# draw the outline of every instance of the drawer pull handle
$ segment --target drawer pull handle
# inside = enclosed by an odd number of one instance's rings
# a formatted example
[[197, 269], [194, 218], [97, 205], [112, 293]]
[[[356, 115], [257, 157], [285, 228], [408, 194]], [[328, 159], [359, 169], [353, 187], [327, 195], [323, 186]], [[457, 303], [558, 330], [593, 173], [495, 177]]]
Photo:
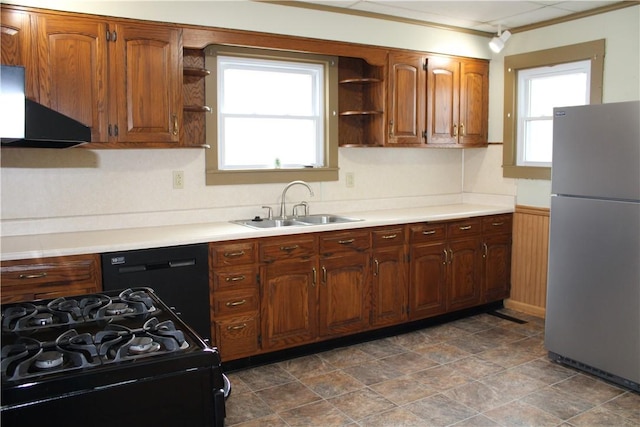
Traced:
[[343, 240], [339, 240], [338, 243], [342, 245], [350, 244], [354, 242], [356, 240], [353, 238], [351, 239]]
[[226, 277], [226, 282], [235, 282], [245, 280], [245, 276], [244, 275], [240, 275], [238, 276], [230, 277]]
[[33, 279], [42, 278], [47, 276], [47, 273], [45, 272], [41, 272], [43, 273], [27, 274], [21, 274], [19, 275], [19, 279]]
[[228, 307], [234, 307], [242, 305], [246, 303], [246, 299], [243, 299], [243, 300], [231, 302], [227, 302], [226, 305]]
[[376, 259], [374, 259], [374, 263], [375, 267], [373, 275], [376, 276], [380, 275], [379, 274], [379, 261], [376, 257]]
[[229, 326], [228, 325], [227, 330], [231, 331], [232, 330], [240, 330], [245, 328], [248, 326], [245, 324], [241, 324], [243, 325]]
[[242, 249], [241, 251], [235, 252], [226, 252], [224, 253], [224, 257], [230, 258], [243, 256], [245, 253]]
[[436, 233], [436, 230], [426, 230], [428, 231], [423, 231], [422, 234], [425, 235], [432, 235]]
[[299, 248], [299, 245], [293, 245], [291, 246], [281, 246], [280, 249], [281, 251], [290, 252], [294, 251], [294, 250]]
[[382, 236], [382, 239], [395, 239], [397, 236], [397, 234], [392, 234], [390, 235], [386, 235]]
[[504, 225], [504, 222], [494, 222], [493, 221], [492, 226], [500, 226]]
[[470, 230], [473, 227], [470, 225], [466, 225], [468, 226], [461, 226], [458, 228], [462, 231]]

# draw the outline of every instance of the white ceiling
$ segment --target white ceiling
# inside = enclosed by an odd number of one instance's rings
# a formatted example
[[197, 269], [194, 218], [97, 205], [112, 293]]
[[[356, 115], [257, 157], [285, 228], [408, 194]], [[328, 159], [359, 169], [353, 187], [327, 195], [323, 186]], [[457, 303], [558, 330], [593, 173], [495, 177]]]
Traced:
[[503, 29], [511, 29], [562, 17], [614, 4], [621, 1], [579, 1], [575, 0], [563, 1], [459, 1], [455, 0], [445, 1], [361, 0], [306, 0], [298, 3], [311, 3], [323, 7], [344, 8], [365, 14], [378, 14], [430, 23], [463, 28], [491, 33], [497, 32], [500, 24]]

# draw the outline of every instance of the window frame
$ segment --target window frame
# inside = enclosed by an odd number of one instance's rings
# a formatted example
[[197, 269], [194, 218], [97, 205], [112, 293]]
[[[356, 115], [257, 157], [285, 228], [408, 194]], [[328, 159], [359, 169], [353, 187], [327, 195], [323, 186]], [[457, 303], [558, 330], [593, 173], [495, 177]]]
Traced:
[[593, 41], [543, 50], [507, 56], [504, 59], [504, 99], [503, 146], [503, 176], [511, 178], [540, 179], [551, 180], [551, 167], [543, 166], [521, 166], [517, 164], [518, 82], [518, 70], [589, 60], [591, 65], [590, 92], [589, 96], [590, 104], [602, 104], [602, 92], [604, 68], [605, 39]]
[[[338, 58], [334, 56], [261, 49], [215, 45], [205, 48], [206, 67], [211, 71], [211, 75], [207, 77], [206, 92], [207, 103], [212, 107], [212, 113], [206, 116], [207, 144], [211, 147], [205, 151], [206, 185], [256, 184], [261, 183], [276, 183], [289, 182], [295, 180], [303, 180], [311, 182], [330, 181], [338, 181], [338, 118], [337, 114], [338, 106]], [[216, 65], [216, 55], [233, 56], [261, 59], [325, 64], [324, 83], [325, 89], [324, 93], [326, 107], [324, 113], [324, 167], [305, 168], [243, 169], [219, 169], [218, 148], [217, 96], [218, 72]]]

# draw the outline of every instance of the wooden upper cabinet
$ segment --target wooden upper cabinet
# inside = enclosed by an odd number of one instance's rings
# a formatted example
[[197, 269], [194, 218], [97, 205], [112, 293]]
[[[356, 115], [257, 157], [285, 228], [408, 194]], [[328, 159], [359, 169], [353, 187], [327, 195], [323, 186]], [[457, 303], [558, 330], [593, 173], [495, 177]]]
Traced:
[[113, 76], [112, 81], [116, 97], [115, 106], [110, 107], [112, 120], [118, 127], [118, 141], [131, 142], [140, 142], [179, 143], [182, 118], [182, 50], [180, 40], [180, 30], [163, 26], [142, 26], [117, 24], [112, 34], [113, 46], [109, 51]]
[[459, 132], [459, 143], [466, 146], [475, 145], [485, 145], [488, 141], [488, 104], [489, 82], [489, 64], [485, 61], [463, 60], [460, 65], [460, 110], [459, 115], [461, 128]]
[[424, 55], [400, 52], [391, 52], [389, 56], [388, 81], [388, 96], [387, 145], [418, 145], [423, 143], [423, 134], [425, 127], [426, 79], [424, 68]]
[[488, 63], [484, 61], [454, 58], [442, 56], [429, 56], [427, 70], [428, 101], [427, 106], [427, 145], [467, 146], [487, 144], [488, 120]]
[[92, 132], [92, 141], [108, 141], [107, 85], [108, 69], [106, 32], [107, 28], [106, 22], [90, 19], [77, 19], [64, 16], [50, 15], [37, 15], [37, 35], [40, 103], [68, 116], [90, 127]]
[[25, 12], [6, 9], [2, 9], [0, 17], [0, 44], [1, 48], [0, 63], [4, 65], [25, 66], [25, 76], [26, 96], [31, 99], [37, 101], [39, 98], [37, 84], [37, 68], [34, 63], [34, 47], [31, 34], [32, 32], [31, 15]]
[[[37, 74], [37, 78], [27, 78], [28, 82], [33, 80], [39, 102], [90, 127], [92, 132], [90, 148], [161, 147], [177, 145], [181, 139], [183, 114], [181, 29], [163, 24], [128, 23], [96, 17], [51, 13], [24, 13], [3, 8], [2, 55], [8, 59], [22, 57], [28, 72]], [[20, 34], [21, 27], [25, 37], [4, 38], [6, 32]], [[29, 40], [33, 45], [34, 59], [28, 64]]]

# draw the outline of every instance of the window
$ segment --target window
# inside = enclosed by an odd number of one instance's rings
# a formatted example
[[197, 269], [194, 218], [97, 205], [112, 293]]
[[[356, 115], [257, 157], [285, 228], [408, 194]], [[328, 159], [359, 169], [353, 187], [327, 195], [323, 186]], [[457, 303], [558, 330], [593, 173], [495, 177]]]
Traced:
[[580, 61], [571, 63], [522, 70], [518, 71], [517, 150], [517, 165], [524, 166], [551, 166], [552, 156], [553, 116], [553, 107], [584, 105], [589, 103], [590, 74], [591, 61]]
[[505, 177], [540, 179], [550, 179], [551, 174], [552, 122], [551, 114], [553, 106], [562, 106], [601, 103], [605, 44], [603, 40], [584, 43], [505, 57], [505, 67], [503, 148], [503, 173]]
[[207, 50], [207, 67], [215, 69], [216, 80], [207, 84], [207, 103], [215, 105], [213, 113], [207, 123], [207, 140], [212, 148], [207, 154], [207, 184], [230, 184], [270, 182], [286, 182], [296, 179], [304, 179], [310, 181], [337, 180], [337, 122], [331, 113], [336, 108], [331, 108], [337, 101], [337, 60], [330, 57], [262, 51], [250, 49], [213, 47]]

